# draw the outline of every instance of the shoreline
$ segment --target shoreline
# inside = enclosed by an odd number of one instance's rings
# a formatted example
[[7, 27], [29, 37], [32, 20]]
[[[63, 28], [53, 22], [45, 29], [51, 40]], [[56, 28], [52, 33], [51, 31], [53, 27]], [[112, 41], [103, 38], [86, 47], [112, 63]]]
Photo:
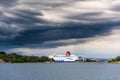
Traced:
[[110, 64], [120, 64], [120, 62], [109, 62], [111, 63], [107, 63]]
[[[89, 63], [102, 64], [114, 64], [116, 63], [112, 63], [102, 62], [38, 62], [34, 63], [0, 63], [1, 64], [60, 64], [65, 63], [63, 64], [73, 63], [77, 63], [81, 64], [82, 63], [87, 63], [85, 64]], [[119, 62], [119, 64], [120, 64], [120, 63]]]

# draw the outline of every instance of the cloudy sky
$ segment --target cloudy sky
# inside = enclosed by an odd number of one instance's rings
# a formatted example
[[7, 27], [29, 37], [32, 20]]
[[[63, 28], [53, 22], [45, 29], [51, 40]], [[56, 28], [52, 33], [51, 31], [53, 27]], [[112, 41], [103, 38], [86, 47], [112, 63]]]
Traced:
[[70, 51], [72, 54], [81, 55], [85, 57], [114, 57], [120, 55], [120, 4], [119, 6], [120, 2], [119, 0], [0, 0], [0, 51], [12, 52], [16, 52], [20, 54], [29, 55], [37, 55], [35, 56], [48, 55], [53, 53], [60, 54], [65, 54], [66, 51]]

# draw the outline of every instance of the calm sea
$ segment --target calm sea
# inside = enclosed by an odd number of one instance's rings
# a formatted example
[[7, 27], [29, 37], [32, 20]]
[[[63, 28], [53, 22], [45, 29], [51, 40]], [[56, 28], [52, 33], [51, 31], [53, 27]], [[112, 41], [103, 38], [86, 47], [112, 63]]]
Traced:
[[35, 64], [0, 64], [0, 80], [120, 80], [120, 64], [107, 64], [91, 63], [59, 63], [47, 64], [37, 63]]

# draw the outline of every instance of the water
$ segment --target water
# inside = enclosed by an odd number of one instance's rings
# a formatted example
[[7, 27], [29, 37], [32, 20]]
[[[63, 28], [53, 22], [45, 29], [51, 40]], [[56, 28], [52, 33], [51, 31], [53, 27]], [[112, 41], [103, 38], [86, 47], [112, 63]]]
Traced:
[[58, 64], [60, 63], [48, 64], [41, 63], [37, 64], [37, 63], [35, 64], [0, 64], [0, 80], [120, 80], [120, 64], [107, 64], [91, 63], [62, 63]]

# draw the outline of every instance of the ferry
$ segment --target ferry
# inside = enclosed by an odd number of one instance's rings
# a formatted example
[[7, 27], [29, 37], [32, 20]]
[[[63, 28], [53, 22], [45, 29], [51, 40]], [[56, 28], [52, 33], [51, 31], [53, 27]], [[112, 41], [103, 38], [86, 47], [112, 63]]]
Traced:
[[76, 55], [71, 55], [71, 54], [68, 50], [65, 55], [57, 55], [55, 54], [49, 55], [49, 59], [50, 58], [54, 59], [55, 62], [76, 62], [74, 61], [78, 60], [78, 56]]

